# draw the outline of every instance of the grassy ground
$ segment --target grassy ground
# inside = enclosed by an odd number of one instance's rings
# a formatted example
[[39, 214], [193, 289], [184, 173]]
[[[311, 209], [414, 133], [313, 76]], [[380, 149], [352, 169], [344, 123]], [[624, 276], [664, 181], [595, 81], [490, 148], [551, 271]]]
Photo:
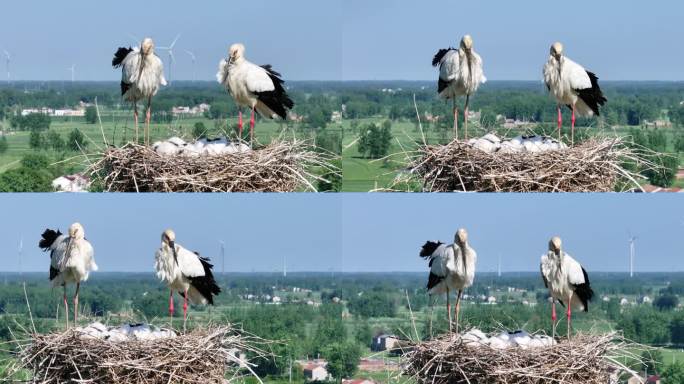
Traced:
[[[73, 129], [77, 128], [86, 136], [89, 142], [86, 152], [95, 152], [105, 147], [105, 138], [108, 144], [120, 145], [133, 139], [135, 135], [133, 118], [126, 113], [114, 111], [103, 111], [102, 116], [102, 128], [97, 124], [87, 124], [83, 118], [64, 119], [58, 118], [53, 118], [50, 129], [56, 131], [66, 140]], [[225, 134], [226, 121], [219, 122], [200, 117], [174, 119], [170, 124], [150, 124], [150, 138], [152, 142], [174, 136], [178, 136], [188, 139], [193, 138], [192, 131], [196, 122], [203, 122], [209, 133], [209, 137], [214, 137]], [[34, 151], [29, 146], [29, 132], [13, 132], [7, 136], [8, 146], [8, 151], [0, 155], [0, 172], [16, 167], [23, 156]], [[267, 144], [274, 138], [279, 136], [292, 137], [293, 132], [287, 130], [285, 126], [273, 121], [257, 121], [255, 132], [256, 139], [259, 143]], [[79, 155], [79, 152], [67, 153], [67, 157]], [[84, 158], [75, 159], [83, 164]], [[143, 126], [139, 126], [141, 138]], [[221, 128], [215, 125], [222, 124]], [[244, 129], [248, 129], [247, 123]]]

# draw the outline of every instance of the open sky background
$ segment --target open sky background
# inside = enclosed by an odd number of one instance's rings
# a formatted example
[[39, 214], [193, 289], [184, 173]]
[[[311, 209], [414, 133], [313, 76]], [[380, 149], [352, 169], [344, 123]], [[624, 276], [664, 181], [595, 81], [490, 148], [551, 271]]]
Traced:
[[459, 226], [468, 229], [471, 246], [478, 252], [477, 271], [494, 272], [500, 255], [503, 271], [538, 271], [540, 257], [548, 248], [548, 240], [555, 235], [561, 236], [566, 251], [585, 265], [588, 271], [629, 271], [628, 232], [637, 236], [635, 270], [640, 271], [684, 271], [684, 251], [680, 245], [684, 232], [684, 205], [680, 195], [608, 194], [435, 194], [427, 195], [405, 194], [346, 194], [343, 203], [343, 226], [344, 230], [343, 271], [427, 271], [427, 263], [417, 255], [426, 240], [439, 240], [452, 244], [454, 235]]
[[[192, 79], [193, 73], [190, 57], [184, 50], [192, 50], [197, 56], [197, 79], [213, 80], [219, 60], [226, 55], [228, 44], [239, 41], [246, 44], [248, 58], [259, 64], [270, 63], [289, 80], [433, 80], [436, 72], [430, 65], [433, 54], [440, 48], [456, 45], [464, 33], [474, 36], [475, 46], [484, 59], [486, 76], [492, 80], [538, 80], [551, 43], [557, 40], [564, 42], [567, 54], [597, 73], [604, 80], [684, 80], [684, 51], [681, 47], [684, 25], [681, 21], [684, 3], [672, 0], [654, 1], [629, 0], [618, 2], [584, 0], [562, 3], [539, 0], [509, 1], [487, 0], [470, 1], [442, 0], [407, 1], [403, 0], [311, 0], [281, 1], [275, 0], [197, 1], [165, 0], [104, 2], [87, 0], [17, 0], [3, 2], [0, 47], [11, 52], [13, 78], [19, 80], [70, 80], [69, 66], [76, 64], [76, 80], [117, 80], [121, 75], [110, 66], [112, 56], [117, 46], [135, 43], [130, 37], [152, 36], [160, 47], [169, 44], [180, 33], [175, 52], [177, 60], [171, 77], [175, 79]], [[4, 80], [5, 64], [1, 59], [0, 66]], [[159, 52], [166, 63], [169, 56]]]
[[636, 244], [636, 271], [684, 271], [684, 251], [680, 245], [684, 229], [684, 206], [679, 195], [575, 194], [263, 194], [252, 194], [7, 194], [0, 197], [0, 271], [19, 271], [18, 245], [23, 236], [22, 271], [48, 272], [48, 257], [36, 245], [45, 227], [66, 229], [71, 222], [78, 221], [84, 225], [87, 237], [95, 247], [96, 259], [101, 271], [151, 271], [161, 232], [168, 227], [175, 229], [178, 243], [212, 258], [220, 272], [219, 240], [226, 243], [226, 271], [281, 271], [285, 255], [288, 271], [331, 271], [358, 272], [425, 271], [428, 265], [416, 255], [425, 240], [452, 241], [457, 227], [469, 229], [471, 243], [478, 253], [478, 271], [495, 271], [500, 255], [503, 271], [537, 271], [540, 254], [545, 252], [550, 236], [561, 235], [567, 252], [579, 259], [590, 271], [628, 271], [628, 232], [638, 237]]
[[341, 249], [340, 194], [328, 194], [318, 197], [308, 194], [33, 194], [3, 194], [0, 198], [0, 271], [19, 271], [18, 243], [23, 236], [22, 271], [48, 272], [50, 255], [38, 248], [37, 244], [45, 228], [59, 229], [64, 233], [72, 222], [78, 221], [84, 226], [86, 238], [93, 244], [99, 270], [104, 272], [153, 271], [154, 255], [161, 243], [161, 232], [168, 227], [175, 230], [177, 243], [214, 260], [215, 271], [221, 271], [220, 247], [219, 241], [225, 241], [225, 267], [227, 272], [282, 271], [284, 255], [289, 271], [327, 271], [339, 264]]

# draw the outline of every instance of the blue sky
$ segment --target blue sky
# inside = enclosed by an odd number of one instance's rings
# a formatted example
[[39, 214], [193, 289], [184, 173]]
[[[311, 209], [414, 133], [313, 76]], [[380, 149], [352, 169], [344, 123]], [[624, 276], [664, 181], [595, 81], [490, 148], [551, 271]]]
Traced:
[[[288, 79], [297, 80], [320, 79], [341, 79], [341, 30], [339, 1], [298, 0], [294, 1], [259, 0], [220, 1], [204, 0], [187, 1], [175, 0], [129, 0], [107, 1], [77, 0], [52, 1], [42, 0], [3, 1], [2, 18], [0, 25], [0, 49], [7, 49], [14, 55], [13, 62], [16, 79], [62, 80], [71, 79], [67, 68], [76, 63], [76, 80], [118, 80], [121, 74], [111, 68], [111, 60], [117, 47], [134, 43], [129, 34], [139, 37], [151, 36], [159, 46], [167, 46], [181, 32], [174, 54], [177, 59], [173, 77], [179, 79], [192, 79], [191, 57], [183, 50], [193, 51], [197, 57], [196, 71], [198, 79], [214, 80], [219, 60], [227, 55], [228, 46], [234, 42], [244, 42], [248, 59], [259, 64], [270, 63]], [[0, 62], [1, 80], [5, 78], [4, 56]], [[158, 51], [167, 65], [168, 55]]]
[[628, 231], [637, 237], [635, 270], [640, 271], [684, 271], [684, 252], [681, 246], [681, 240], [684, 234], [684, 206], [681, 195], [571, 194], [443, 194], [426, 195], [404, 194], [345, 195], [344, 201], [344, 248], [343, 253], [344, 271], [425, 271], [428, 264], [417, 256], [425, 240], [438, 240], [451, 243], [455, 232], [460, 226], [468, 229], [471, 244], [478, 252], [478, 271], [495, 271], [499, 255], [502, 260], [502, 271], [538, 271], [539, 258], [547, 249], [548, 240], [556, 234], [562, 237], [565, 250], [583, 263], [589, 271], [628, 271]]
[[[213, 80], [219, 58], [225, 56], [229, 43], [240, 41], [246, 44], [248, 58], [259, 64], [270, 63], [290, 80], [434, 79], [435, 71], [428, 63], [439, 48], [456, 45], [463, 34], [470, 33], [474, 38], [476, 48], [483, 57], [488, 78], [494, 80], [537, 80], [551, 43], [556, 40], [564, 41], [567, 54], [597, 73], [604, 80], [684, 80], [684, 51], [681, 47], [684, 25], [681, 21], [684, 3], [676, 1], [646, 1], [628, 0], [619, 2], [576, 0], [568, 4], [538, 0], [510, 1], [485, 0], [473, 1], [437, 0], [410, 1], [402, 0], [313, 0], [279, 1], [275, 0], [195, 1], [167, 0], [102, 2], [86, 0], [25, 0], [4, 2], [0, 36], [0, 49], [8, 49], [13, 55], [13, 75], [16, 80], [70, 80], [69, 66], [76, 64], [76, 80], [117, 80], [120, 74], [110, 68], [111, 58], [117, 46], [132, 44], [129, 35], [154, 37], [159, 47], [169, 44], [179, 32], [183, 34], [177, 43], [174, 79], [193, 79], [191, 62], [184, 50], [195, 51], [197, 79]], [[5, 66], [1, 59], [0, 68], [4, 80]]]
[[493, 0], [464, 1], [446, 0], [407, 1], [403, 0], [345, 0], [343, 75], [344, 79], [435, 79], [435, 71], [430, 65], [432, 57], [438, 49], [457, 45], [462, 35], [467, 33], [473, 36], [475, 48], [483, 58], [486, 76], [492, 80], [541, 80], [541, 68], [548, 55], [550, 45], [555, 41], [563, 41], [567, 55], [595, 72], [604, 80], [684, 80], [684, 50], [680, 49], [684, 28], [681, 17], [684, 12], [684, 4], [680, 1], [649, 1], [627, 0], [618, 2], [589, 0], [576, 0], [569, 2], [538, 0], [505, 1]]
[[175, 229], [179, 243], [214, 259], [220, 271], [219, 240], [226, 242], [226, 271], [280, 271], [286, 254], [288, 271], [426, 271], [426, 264], [416, 254], [425, 240], [451, 241], [456, 228], [463, 226], [469, 230], [471, 243], [478, 253], [478, 271], [494, 271], [500, 255], [504, 271], [537, 271], [540, 254], [544, 253], [550, 236], [561, 235], [566, 251], [577, 258], [591, 271], [626, 271], [628, 264], [628, 231], [637, 237], [636, 271], [684, 271], [684, 261], [681, 240], [684, 230], [684, 206], [680, 195], [572, 194], [309, 194], [10, 194], [0, 195], [0, 271], [19, 271], [18, 242], [24, 236], [23, 271], [47, 272], [49, 257], [37, 248], [37, 241], [45, 227], [66, 229], [71, 222], [78, 220], [84, 225], [87, 237], [93, 244], [101, 271], [151, 271], [161, 232], [168, 227]]
[[178, 243], [215, 260], [215, 270], [220, 271], [219, 240], [225, 241], [226, 271], [282, 271], [283, 255], [287, 255], [288, 271], [327, 271], [340, 263], [341, 253], [340, 234], [341, 228], [339, 195], [321, 195], [315, 198], [309, 194], [256, 194], [249, 194], [21, 194], [3, 194], [0, 198], [0, 271], [19, 271], [18, 244], [22, 235], [24, 240], [22, 263], [23, 271], [48, 271], [49, 257], [36, 246], [44, 228], [60, 228], [63, 233], [72, 222], [79, 221], [85, 228], [86, 238], [94, 245], [96, 261], [101, 271], [153, 271], [154, 252], [159, 248], [161, 232], [168, 227], [175, 230]]

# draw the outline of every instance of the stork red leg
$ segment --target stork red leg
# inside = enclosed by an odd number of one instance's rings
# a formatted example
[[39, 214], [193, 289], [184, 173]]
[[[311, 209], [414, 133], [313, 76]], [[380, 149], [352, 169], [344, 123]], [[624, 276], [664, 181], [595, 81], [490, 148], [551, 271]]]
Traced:
[[562, 106], [558, 105], [558, 139], [560, 142], [561, 138], [561, 134], [562, 120], [562, 116], [561, 107]]
[[452, 320], [450, 303], [449, 298], [449, 290], [447, 287], [446, 294], [446, 303], [448, 316], [449, 330], [450, 334], [452, 331]]
[[64, 304], [65, 308], [66, 327], [68, 330], [69, 326], [69, 316], [68, 309], [69, 307], [67, 297], [66, 289], [66, 285], [64, 285], [63, 288], [64, 288], [63, 299]]
[[467, 131], [468, 126], [468, 122], [469, 100], [469, 95], [466, 95], [466, 101], [464, 109], [464, 126], [465, 136], [465, 140], [468, 140], [468, 129]]
[[455, 311], [456, 315], [456, 332], [457, 336], [459, 332], [459, 328], [460, 308], [460, 303], [462, 294], [462, 290], [459, 290], [458, 293]]
[[172, 317], [173, 317], [174, 313], [174, 303], [173, 294], [173, 290], [170, 291], [169, 302], [169, 316]]
[[250, 125], [250, 147], [253, 143], [254, 136], [255, 118], [255, 111], [254, 106], [251, 110]]
[[570, 339], [571, 331], [571, 304], [572, 296], [570, 296], [568, 301], [567, 308], [567, 335], [568, 339]]
[[149, 145], [150, 141], [149, 132], [151, 120], [151, 96], [148, 100], [147, 108], [146, 113], [146, 117], [145, 138], [145, 145]]
[[74, 299], [74, 324], [77, 325], [78, 317], [78, 305], [79, 297], [80, 283], [79, 281], [76, 285], [76, 289]]
[[454, 133], [454, 138], [457, 139], [458, 139], [458, 111], [454, 100], [453, 113], [454, 123], [453, 127]]
[[574, 145], [574, 138], [575, 122], [576, 118], [575, 117], [575, 104], [573, 104], [572, 107], [571, 127], [571, 145]]
[[139, 120], [138, 113], [137, 104], [135, 101], [133, 106], [134, 110], [134, 122], [135, 136], [135, 140], [136, 144], [138, 144], [139, 134], [138, 128], [139, 124]]
[[552, 304], [552, 336], [555, 340], [556, 327], [556, 323], [557, 319], [555, 304], [555, 299], [553, 299]]
[[184, 303], [183, 307], [184, 313], [184, 330], [186, 329], [187, 313], [188, 304], [187, 295], [187, 288], [184, 292]]
[[239, 110], [238, 115], [238, 130], [239, 140], [241, 141], [243, 137], [242, 132], [243, 134], [243, 125], [242, 114], [241, 110]]

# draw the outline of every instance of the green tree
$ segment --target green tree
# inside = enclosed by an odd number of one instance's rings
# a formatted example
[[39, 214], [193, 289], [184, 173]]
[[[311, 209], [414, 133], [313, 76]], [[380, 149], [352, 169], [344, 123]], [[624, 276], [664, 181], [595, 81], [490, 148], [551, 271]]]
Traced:
[[684, 344], [684, 313], [680, 312], [675, 314], [671, 320], [670, 325], [671, 342], [677, 344]]
[[8, 142], [6, 136], [2, 135], [1, 137], [0, 135], [0, 154], [1, 154], [5, 153], [8, 149]]
[[195, 123], [193, 129], [192, 134], [195, 139], [207, 138], [207, 129], [203, 122], [200, 121]]
[[635, 367], [635, 370], [638, 371], [643, 368], [645, 368], [648, 375], [654, 375], [661, 371], [663, 366], [663, 356], [661, 351], [657, 349], [653, 350], [644, 351], [641, 356], [642, 359], [645, 364], [645, 367]]
[[669, 187], [674, 183], [677, 171], [679, 165], [679, 161], [677, 157], [670, 154], [653, 155], [652, 160], [656, 167], [655, 169], [649, 169], [644, 172], [644, 174], [649, 180], [651, 184], [662, 187]]
[[339, 380], [353, 376], [356, 372], [358, 368], [358, 364], [361, 356], [361, 350], [357, 344], [352, 342], [336, 342], [329, 345], [325, 350], [323, 356], [328, 360], [327, 370], [333, 377]]
[[85, 121], [89, 124], [93, 124], [97, 123], [98, 119], [97, 116], [97, 111], [95, 106], [87, 106], [85, 110]]
[[70, 150], [75, 151], [86, 150], [88, 143], [84, 135], [78, 128], [74, 128], [69, 134], [67, 142], [67, 146]]
[[66, 144], [64, 140], [59, 133], [54, 130], [48, 130], [48, 131], [45, 137], [46, 145], [55, 151], [62, 151], [66, 148]]
[[679, 303], [679, 299], [676, 295], [672, 294], [664, 294], [659, 296], [654, 300], [653, 305], [660, 310], [671, 310], [677, 307]]
[[317, 190], [320, 192], [337, 192], [341, 191], [343, 183], [343, 179], [341, 173], [341, 160], [331, 160], [331, 165], [337, 168], [337, 171], [333, 170], [328, 171], [322, 175], [321, 174], [321, 178], [317, 182]]
[[358, 152], [365, 157], [372, 158], [380, 158], [386, 156], [389, 151], [392, 139], [391, 128], [391, 122], [387, 120], [383, 122], [382, 126], [372, 123], [361, 126], [358, 131], [359, 133], [359, 138], [357, 146]]
[[684, 363], [680, 362], [674, 362], [676, 363], [668, 364], [663, 371], [661, 377], [663, 381], [663, 384], [679, 384], [684, 383]]
[[35, 150], [41, 149], [45, 148], [46, 144], [45, 138], [44, 137], [41, 132], [37, 129], [33, 129], [30, 131], [29, 140], [29, 147]]

